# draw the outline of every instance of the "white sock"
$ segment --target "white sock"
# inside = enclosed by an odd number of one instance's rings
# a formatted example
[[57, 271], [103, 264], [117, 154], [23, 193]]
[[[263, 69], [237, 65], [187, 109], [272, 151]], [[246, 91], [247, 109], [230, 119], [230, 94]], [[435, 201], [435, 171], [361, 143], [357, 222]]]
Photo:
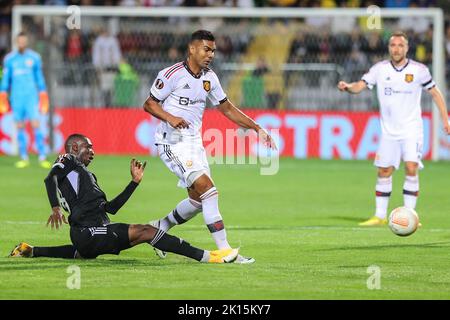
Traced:
[[200, 262], [205, 263], [209, 262], [210, 256], [210, 251], [206, 250], [204, 250], [204, 254], [201, 260], [200, 261]]
[[225, 230], [221, 214], [220, 215], [218, 204], [218, 193], [216, 188], [213, 187], [200, 196], [202, 200], [203, 215], [205, 223], [210, 231], [212, 236], [216, 243], [218, 249], [227, 249], [231, 248], [227, 240], [226, 230]]
[[176, 225], [181, 224], [195, 217], [197, 213], [201, 212], [202, 207], [201, 203], [189, 198], [186, 198], [177, 204], [176, 208], [170, 212], [167, 216], [159, 220], [159, 228], [164, 231], [167, 231]]
[[418, 175], [412, 176], [407, 176], [409, 175], [405, 176], [405, 180], [403, 188], [404, 204], [404, 206], [410, 208], [415, 209], [416, 206], [419, 189], [419, 180]]
[[382, 177], [377, 177], [376, 188], [376, 211], [375, 215], [381, 219], [385, 219], [387, 215], [387, 211], [390, 197], [392, 190], [392, 176], [386, 178]]

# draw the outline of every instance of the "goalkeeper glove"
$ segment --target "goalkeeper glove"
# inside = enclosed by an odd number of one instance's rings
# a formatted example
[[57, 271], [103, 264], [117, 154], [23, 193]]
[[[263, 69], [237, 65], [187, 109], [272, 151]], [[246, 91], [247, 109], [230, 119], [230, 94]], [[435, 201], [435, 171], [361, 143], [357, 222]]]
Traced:
[[9, 103], [8, 99], [7, 92], [0, 92], [0, 114], [6, 113], [9, 109]]
[[45, 114], [48, 112], [49, 108], [49, 100], [47, 92], [43, 91], [39, 93], [39, 108], [42, 113]]

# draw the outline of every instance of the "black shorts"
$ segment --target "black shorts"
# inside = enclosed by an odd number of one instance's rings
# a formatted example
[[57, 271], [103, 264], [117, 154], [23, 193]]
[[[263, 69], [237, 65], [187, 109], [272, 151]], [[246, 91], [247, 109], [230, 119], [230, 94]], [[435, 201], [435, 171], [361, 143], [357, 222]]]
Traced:
[[120, 223], [116, 223], [105, 226], [93, 227], [71, 227], [70, 232], [70, 236], [73, 244], [77, 251], [83, 258], [90, 259], [96, 258], [98, 256], [104, 254], [114, 254], [118, 255], [120, 251], [131, 248], [128, 234], [129, 224]]

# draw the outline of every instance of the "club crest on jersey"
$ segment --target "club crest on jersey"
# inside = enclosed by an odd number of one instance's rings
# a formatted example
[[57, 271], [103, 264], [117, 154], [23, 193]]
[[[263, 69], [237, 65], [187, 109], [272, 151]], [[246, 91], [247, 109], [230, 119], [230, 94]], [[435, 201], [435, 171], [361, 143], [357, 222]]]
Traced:
[[164, 83], [161, 79], [157, 79], [155, 85], [156, 88], [158, 89], [162, 89], [164, 87]]
[[414, 79], [414, 75], [412, 74], [405, 74], [405, 80], [407, 83], [411, 83]]
[[32, 67], [33, 65], [33, 60], [31, 59], [27, 59], [25, 62], [28, 67]]
[[209, 92], [211, 89], [211, 82], [208, 80], [204, 80], [203, 83], [203, 87], [206, 92]]

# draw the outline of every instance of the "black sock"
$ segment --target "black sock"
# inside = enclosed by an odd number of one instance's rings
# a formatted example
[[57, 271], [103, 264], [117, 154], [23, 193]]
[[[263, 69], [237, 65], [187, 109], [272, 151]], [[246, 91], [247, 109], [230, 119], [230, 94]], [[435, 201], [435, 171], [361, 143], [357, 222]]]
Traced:
[[204, 250], [191, 246], [190, 244], [182, 239], [168, 234], [161, 230], [158, 231], [154, 238], [150, 243], [151, 245], [160, 250], [174, 253], [189, 257], [198, 261], [202, 260], [204, 254]]
[[63, 245], [65, 246], [49, 247], [36, 247], [36, 245], [33, 249], [33, 257], [46, 257], [59, 258], [74, 259], [76, 250], [74, 246], [72, 245]]

